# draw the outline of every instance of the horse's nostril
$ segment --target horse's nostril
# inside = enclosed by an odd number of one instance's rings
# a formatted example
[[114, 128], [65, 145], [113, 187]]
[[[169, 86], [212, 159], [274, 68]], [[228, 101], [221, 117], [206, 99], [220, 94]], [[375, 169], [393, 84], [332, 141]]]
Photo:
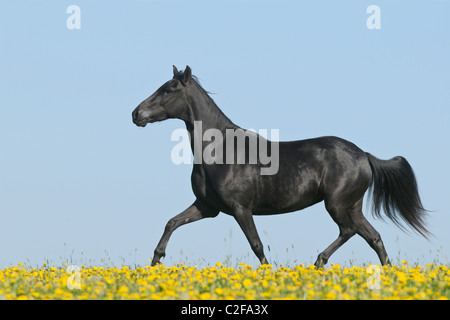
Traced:
[[135, 124], [137, 121], [138, 116], [138, 112], [137, 107], [132, 113], [132, 119]]

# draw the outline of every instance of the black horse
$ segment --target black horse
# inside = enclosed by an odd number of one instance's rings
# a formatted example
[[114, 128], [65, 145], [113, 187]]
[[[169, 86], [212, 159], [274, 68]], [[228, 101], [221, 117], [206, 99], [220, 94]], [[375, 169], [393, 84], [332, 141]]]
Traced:
[[[268, 166], [258, 159], [255, 163], [231, 164], [205, 163], [205, 159], [195, 161], [191, 178], [192, 188], [196, 198], [195, 202], [185, 210], [168, 221], [161, 239], [154, 252], [152, 265], [159, 263], [173, 231], [182, 225], [208, 217], [215, 217], [221, 211], [234, 217], [246, 236], [252, 249], [262, 264], [268, 263], [252, 215], [265, 215], [292, 212], [311, 206], [323, 200], [327, 211], [340, 228], [339, 237], [319, 254], [315, 263], [316, 267], [322, 267], [336, 250], [355, 234], [360, 234], [375, 251], [382, 264], [391, 264], [379, 234], [362, 214], [363, 196], [370, 186], [373, 190], [373, 208], [375, 216], [381, 217], [381, 211], [401, 228], [400, 219], [426, 238], [430, 233], [425, 226], [426, 211], [421, 203], [413, 170], [405, 158], [398, 156], [388, 160], [381, 160], [363, 151], [352, 143], [337, 137], [330, 136], [311, 139], [278, 143], [279, 168], [276, 174], [261, 174], [261, 168]], [[200, 146], [195, 146], [196, 140], [195, 124], [201, 121], [201, 135], [211, 128], [222, 133], [225, 141], [227, 137], [226, 131], [241, 129], [225, 116], [192, 74], [188, 65], [183, 72], [173, 66], [173, 78], [164, 84], [132, 112], [133, 123], [143, 128], [148, 123], [174, 118], [183, 120], [190, 135], [191, 147], [194, 153], [198, 147], [203, 151], [207, 146], [207, 141], [199, 140]], [[255, 133], [259, 142], [268, 142], [270, 150], [271, 143]], [[245, 143], [246, 160], [249, 156], [249, 143]]]

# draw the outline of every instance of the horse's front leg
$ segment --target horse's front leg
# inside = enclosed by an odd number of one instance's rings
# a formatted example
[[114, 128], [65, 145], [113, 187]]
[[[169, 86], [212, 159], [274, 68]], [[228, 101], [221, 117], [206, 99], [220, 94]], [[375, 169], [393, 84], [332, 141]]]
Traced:
[[153, 266], [159, 263], [161, 258], [165, 256], [165, 250], [168, 243], [170, 237], [174, 230], [175, 230], [182, 225], [202, 219], [208, 217], [214, 217], [218, 215], [219, 211], [214, 210], [207, 207], [197, 200], [192, 205], [182, 212], [169, 220], [166, 226], [163, 234], [155, 250], [151, 265]]

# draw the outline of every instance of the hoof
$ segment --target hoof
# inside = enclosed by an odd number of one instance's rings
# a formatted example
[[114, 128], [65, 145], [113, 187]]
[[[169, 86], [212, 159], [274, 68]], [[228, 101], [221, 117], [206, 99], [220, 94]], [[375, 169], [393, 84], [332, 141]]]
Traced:
[[323, 268], [323, 266], [327, 263], [327, 259], [325, 259], [320, 253], [319, 256], [317, 258], [316, 262], [314, 264], [316, 268]]

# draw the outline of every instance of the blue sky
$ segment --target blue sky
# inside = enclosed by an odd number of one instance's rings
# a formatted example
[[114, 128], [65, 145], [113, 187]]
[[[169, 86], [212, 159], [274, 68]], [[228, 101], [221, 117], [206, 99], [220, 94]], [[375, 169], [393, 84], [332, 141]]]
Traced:
[[[279, 129], [280, 140], [294, 140], [327, 135], [336, 135], [351, 141], [364, 150], [385, 159], [398, 155], [406, 156], [415, 171], [424, 206], [432, 211], [428, 224], [435, 237], [428, 241], [413, 233], [405, 234], [392, 223], [373, 219], [369, 210], [364, 213], [381, 235], [392, 260], [404, 259], [424, 264], [437, 259], [445, 263], [450, 257], [449, 213], [450, 149], [450, 37], [450, 1], [241, 1], [10, 1], [2, 4], [0, 12], [0, 219], [0, 267], [22, 262], [36, 265], [46, 261], [100, 264], [109, 259], [115, 264], [148, 264], [167, 220], [189, 206], [195, 200], [190, 187], [191, 165], [173, 165], [170, 156], [175, 143], [169, 139], [173, 130], [185, 127], [181, 121], [171, 120], [139, 128], [131, 122], [131, 111], [172, 76], [172, 64], [181, 69], [189, 65], [224, 113], [243, 128]], [[300, 212], [255, 219], [269, 262], [280, 264], [313, 263], [317, 255], [337, 237], [338, 230], [321, 203]], [[257, 262], [244, 236], [233, 218], [221, 213], [216, 219], [208, 219], [184, 226], [174, 232], [167, 248], [166, 263], [187, 262], [212, 264], [231, 256], [232, 261]], [[330, 258], [332, 263], [379, 263], [376, 254], [356, 235]], [[67, 6], [77, 4], [81, 10], [81, 30], [69, 30], [66, 26]], [[368, 30], [366, 8], [374, 3], [381, 8], [381, 30]]]

